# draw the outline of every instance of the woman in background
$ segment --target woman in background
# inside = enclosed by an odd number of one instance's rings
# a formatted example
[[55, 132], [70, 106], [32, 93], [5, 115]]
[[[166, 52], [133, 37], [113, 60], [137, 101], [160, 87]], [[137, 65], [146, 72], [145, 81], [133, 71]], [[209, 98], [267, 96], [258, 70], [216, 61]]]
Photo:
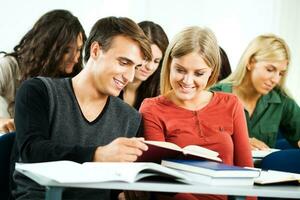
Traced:
[[231, 73], [232, 72], [231, 69], [230, 63], [227, 55], [223, 48], [219, 47], [221, 59], [221, 66], [220, 73], [218, 79], [218, 81], [220, 81], [228, 77]]
[[161, 65], [164, 54], [169, 42], [166, 34], [160, 25], [150, 21], [143, 21], [138, 24], [144, 32], [150, 41], [151, 45], [152, 53], [153, 57], [151, 61], [145, 64], [136, 70], [134, 80], [127, 85], [121, 93], [119, 97], [123, 99], [125, 102], [134, 107], [138, 110], [142, 102], [146, 98], [153, 97], [159, 95], [159, 87], [160, 79]]
[[13, 119], [14, 117], [14, 102], [16, 91], [21, 82], [29, 78], [38, 76], [59, 77], [76, 75], [82, 68], [81, 55], [82, 47], [86, 37], [84, 30], [77, 17], [76, 17], [66, 10], [53, 10], [41, 16], [31, 29], [24, 35], [19, 44], [14, 47], [14, 51], [5, 55], [4, 57], [0, 58], [0, 96], [4, 99], [7, 106], [1, 104], [1, 108], [7, 109], [8, 116], [0, 116], [0, 132], [10, 132], [15, 130]]
[[[253, 166], [248, 140], [248, 136], [245, 118], [242, 105], [234, 95], [208, 91], [207, 89], [217, 81], [220, 69], [221, 61], [218, 44], [214, 35], [209, 29], [197, 27], [190, 27], [178, 33], [168, 47], [164, 58], [161, 75], [161, 95], [153, 98], [145, 99], [140, 108], [143, 118], [145, 139], [150, 140], [165, 141], [174, 143], [182, 147], [189, 145], [198, 145], [218, 152], [222, 160], [225, 164], [241, 166]], [[157, 194], [158, 199], [226, 199], [226, 196], [208, 195], [180, 194]]]
[[[150, 41], [151, 43], [152, 56], [152, 60], [146, 63], [142, 66], [136, 69], [134, 78], [133, 82], [128, 83], [127, 85], [120, 94], [119, 97], [124, 100], [124, 101], [138, 110], [142, 102], [145, 98], [154, 97], [159, 95], [159, 90], [160, 76], [162, 61], [164, 54], [169, 43], [167, 36], [161, 26], [153, 22], [149, 21], [143, 21], [138, 24]], [[118, 194], [118, 199], [136, 200], [137, 199], [150, 199], [150, 193], [146, 192], [136, 191], [126, 191]]]
[[255, 38], [248, 46], [243, 54], [235, 71], [226, 79], [219, 84], [213, 87], [211, 90], [228, 92], [237, 95], [243, 104], [244, 110], [248, 125], [249, 141], [252, 149], [259, 149], [274, 148], [279, 130], [280, 129], [285, 138], [295, 147], [299, 147], [300, 131], [300, 109], [296, 102], [287, 94], [284, 85], [290, 61], [290, 54], [289, 47], [283, 39], [275, 35], [261, 35]]

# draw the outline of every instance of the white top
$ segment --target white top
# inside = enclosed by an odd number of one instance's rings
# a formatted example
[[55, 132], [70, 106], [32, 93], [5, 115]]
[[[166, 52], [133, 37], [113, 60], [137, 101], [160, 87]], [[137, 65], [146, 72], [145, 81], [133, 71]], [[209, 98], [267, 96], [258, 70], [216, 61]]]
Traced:
[[[0, 117], [5, 118], [9, 117], [13, 118], [14, 114], [14, 106], [13, 106], [15, 98], [16, 93], [16, 89], [18, 88], [21, 77], [19, 66], [15, 58], [11, 56], [1, 56], [0, 61], [0, 98], [1, 96], [0, 103]], [[8, 106], [11, 104], [11, 105], [8, 111]]]

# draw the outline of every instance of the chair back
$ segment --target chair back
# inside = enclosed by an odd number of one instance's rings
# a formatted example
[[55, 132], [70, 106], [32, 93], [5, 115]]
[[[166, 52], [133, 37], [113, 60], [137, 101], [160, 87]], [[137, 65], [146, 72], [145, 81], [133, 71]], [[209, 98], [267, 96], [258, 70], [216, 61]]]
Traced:
[[300, 173], [300, 149], [286, 149], [288, 150], [283, 150], [274, 152], [268, 155], [262, 159], [261, 164], [261, 168], [266, 170], [270, 169], [272, 170], [276, 170], [294, 173]]

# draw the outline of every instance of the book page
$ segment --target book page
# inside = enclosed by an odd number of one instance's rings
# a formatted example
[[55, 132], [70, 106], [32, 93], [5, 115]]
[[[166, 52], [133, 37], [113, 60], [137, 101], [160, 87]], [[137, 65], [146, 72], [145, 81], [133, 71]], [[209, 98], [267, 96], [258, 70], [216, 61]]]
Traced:
[[128, 162], [89, 162], [81, 164], [75, 162], [69, 161], [53, 161], [55, 162], [32, 163], [16, 163], [16, 170], [43, 185], [58, 185], [62, 183], [93, 183], [100, 182], [119, 181], [132, 183], [146, 177], [151, 176], [164, 176], [171, 177], [175, 179], [185, 179], [186, 177], [180, 173], [175, 170], [173, 170], [158, 164], [145, 162], [136, 163]]
[[44, 180], [48, 179], [48, 182], [52, 181], [64, 183], [62, 182], [72, 182], [77, 181], [82, 178], [81, 173], [81, 164], [71, 161], [52, 161], [54, 162], [33, 163], [16, 163], [16, 167], [17, 171], [22, 172], [26, 175], [34, 174], [38, 179], [39, 177]]
[[269, 148], [271, 149], [261, 150], [252, 150], [252, 157], [255, 158], [262, 158], [270, 154], [271, 153], [278, 151], [280, 151], [280, 149], [275, 149]]
[[213, 153], [213, 151], [198, 146], [194, 147], [191, 144], [193, 151], [187, 150], [185, 150], [189, 148], [187, 147], [183, 150], [177, 145], [170, 142], [158, 141], [143, 141], [148, 145], [149, 149], [147, 151], [143, 152], [142, 156], [139, 157], [137, 161], [139, 162], [143, 162], [148, 161], [153, 162], [160, 163], [162, 159], [166, 159], [177, 158], [184, 155], [189, 155], [191, 158], [188, 159], [198, 159], [199, 156], [202, 160], [204, 158], [212, 160], [219, 161], [220, 163], [221, 159], [217, 156], [214, 156], [218, 153]]
[[300, 174], [291, 173], [279, 171], [271, 170], [267, 170], [269, 171], [261, 171], [261, 173], [259, 177], [257, 178], [255, 178], [254, 182], [260, 184], [267, 184], [284, 182], [293, 181], [300, 181]]
[[216, 156], [216, 158], [219, 154], [219, 153], [209, 149], [196, 145], [189, 145], [183, 148], [185, 154], [186, 153], [195, 153], [200, 155], [204, 154], [202, 155]]
[[147, 140], [149, 141], [143, 141], [147, 144], [151, 144], [157, 146], [158, 146], [169, 149], [180, 151], [182, 151], [182, 148], [181, 148], [177, 145], [173, 143], [169, 142], [161, 141], [151, 141]]
[[82, 164], [82, 167], [86, 173], [93, 173], [93, 177], [94, 181], [93, 182], [116, 181], [122, 181], [132, 183], [146, 177], [160, 175], [167, 175], [179, 179], [184, 179], [186, 177], [176, 171], [165, 167], [161, 165], [153, 163], [145, 162], [133, 163], [135, 162], [87, 162]]

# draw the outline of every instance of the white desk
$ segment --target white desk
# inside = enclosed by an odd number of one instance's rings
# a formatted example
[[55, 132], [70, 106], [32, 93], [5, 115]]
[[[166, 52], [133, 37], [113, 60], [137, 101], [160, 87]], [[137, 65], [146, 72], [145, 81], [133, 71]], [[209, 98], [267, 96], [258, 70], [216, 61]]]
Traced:
[[236, 199], [245, 199], [245, 196], [260, 196], [267, 197], [290, 198], [300, 198], [300, 186], [255, 186], [212, 186], [203, 184], [191, 185], [184, 184], [178, 183], [170, 183], [148, 182], [140, 182], [129, 184], [130, 183], [113, 182], [108, 183], [104, 183], [82, 184], [59, 184], [52, 186], [47, 186], [46, 200], [60, 200], [62, 195], [63, 188], [66, 187], [92, 188], [103, 189], [109, 189], [132, 190], [150, 191], [163, 192], [176, 192], [205, 194], [228, 195], [236, 196]]

